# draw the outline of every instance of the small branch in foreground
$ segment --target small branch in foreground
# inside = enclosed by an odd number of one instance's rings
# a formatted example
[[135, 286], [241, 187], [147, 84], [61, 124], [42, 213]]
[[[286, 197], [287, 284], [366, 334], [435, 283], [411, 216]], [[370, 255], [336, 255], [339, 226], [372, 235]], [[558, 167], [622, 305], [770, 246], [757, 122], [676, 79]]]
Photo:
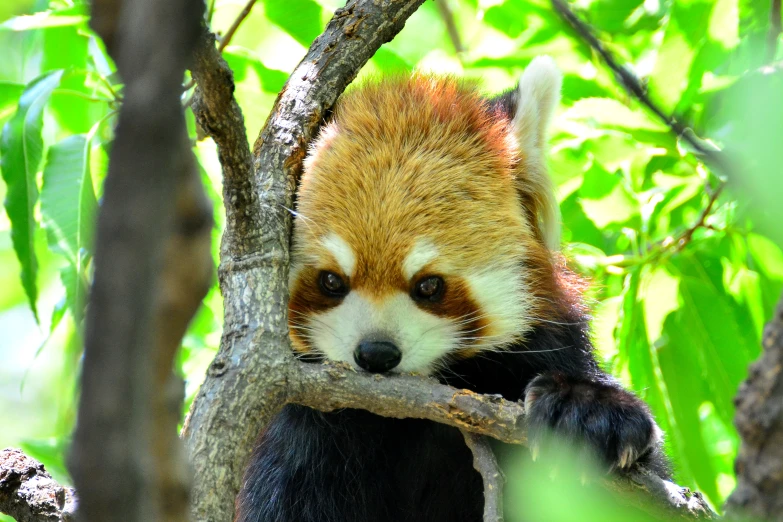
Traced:
[[193, 112], [200, 128], [215, 141], [223, 171], [223, 200], [233, 204], [226, 206], [226, 230], [253, 235], [260, 233], [256, 221], [252, 219], [251, 209], [256, 207], [250, 204], [255, 197], [253, 191], [249, 190], [249, 180], [252, 170], [252, 160], [243, 115], [234, 95], [233, 73], [215, 45], [215, 36], [202, 26], [202, 33], [195, 51], [191, 72], [197, 87], [192, 99]]
[[435, 0], [436, 5], [446, 28], [448, 35], [455, 50], [458, 55], [464, 52], [465, 50], [459, 31], [457, 27], [453, 11], [449, 4], [449, 0]]
[[504, 522], [503, 488], [505, 480], [494, 453], [486, 438], [463, 430], [462, 433], [466, 443], [473, 455], [473, 465], [482, 478], [484, 489], [484, 507], [483, 518], [484, 522]]
[[706, 220], [712, 212], [716, 202], [725, 187], [725, 183], [720, 183], [713, 191], [707, 204], [700, 214], [698, 220], [676, 238], [668, 238], [661, 244], [665, 248], [673, 245], [675, 252], [679, 252], [690, 243], [696, 230], [703, 227], [708, 227]]
[[614, 56], [595, 35], [592, 28], [578, 17], [571, 9], [566, 0], [551, 0], [553, 6], [556, 11], [603, 60], [606, 65], [613, 71], [617, 79], [624, 88], [663, 122], [680, 138], [687, 142], [698, 155], [710, 166], [723, 176], [727, 176], [731, 172], [729, 162], [723, 153], [710, 144], [697, 137], [691, 129], [679, 121], [672, 115], [668, 115], [651, 99], [639, 78], [626, 67], [620, 64]]
[[770, 10], [770, 25], [767, 37], [767, 62], [771, 62], [774, 60], [777, 53], [779, 36], [783, 33], [782, 6], [782, 0], [772, 0]]
[[229, 44], [235, 33], [241, 24], [247, 17], [250, 13], [257, 0], [249, 0], [224, 35], [220, 38], [218, 47], [217, 49], [218, 53], [222, 53], [226, 46]]
[[76, 499], [73, 489], [59, 485], [44, 468], [43, 464], [27, 456], [20, 450], [10, 448], [0, 451], [0, 512], [11, 516], [19, 522], [73, 522], [76, 509]]

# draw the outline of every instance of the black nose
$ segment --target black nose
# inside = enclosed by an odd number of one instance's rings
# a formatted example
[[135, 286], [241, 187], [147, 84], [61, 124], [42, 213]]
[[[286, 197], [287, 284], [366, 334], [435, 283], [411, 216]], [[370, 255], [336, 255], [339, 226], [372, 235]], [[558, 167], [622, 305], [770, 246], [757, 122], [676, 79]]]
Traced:
[[390, 342], [382, 341], [361, 341], [354, 353], [354, 358], [357, 364], [363, 369], [372, 373], [381, 373], [390, 370], [398, 365], [402, 356], [401, 352], [397, 346]]

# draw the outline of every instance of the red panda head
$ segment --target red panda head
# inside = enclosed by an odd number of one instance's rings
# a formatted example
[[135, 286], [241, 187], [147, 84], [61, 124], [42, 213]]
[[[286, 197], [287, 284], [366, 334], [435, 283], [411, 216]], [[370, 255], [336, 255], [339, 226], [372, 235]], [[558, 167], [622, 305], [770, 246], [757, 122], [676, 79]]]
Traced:
[[558, 246], [558, 214], [544, 163], [545, 130], [559, 99], [561, 76], [550, 58], [542, 57], [532, 61], [515, 90], [491, 101], [454, 79], [418, 75], [362, 87], [343, 96], [308, 154], [298, 193], [291, 263], [289, 323], [294, 349], [376, 372], [390, 371], [430, 373], [453, 358], [470, 356], [484, 350], [495, 350], [521, 340], [537, 322], [551, 316], [556, 285], [550, 249]]

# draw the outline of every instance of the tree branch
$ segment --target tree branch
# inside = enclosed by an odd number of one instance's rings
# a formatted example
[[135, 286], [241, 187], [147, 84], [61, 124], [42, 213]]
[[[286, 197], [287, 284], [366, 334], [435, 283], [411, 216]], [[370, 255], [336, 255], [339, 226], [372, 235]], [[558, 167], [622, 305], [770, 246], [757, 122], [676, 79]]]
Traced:
[[473, 455], [474, 467], [482, 477], [484, 489], [484, 507], [483, 518], [484, 522], [504, 522], [503, 489], [505, 480], [496, 459], [495, 455], [486, 438], [463, 430], [462, 432], [466, 443]]
[[289, 391], [285, 401], [303, 405], [323, 411], [331, 411], [343, 408], [360, 408], [385, 417], [427, 419], [479, 434], [488, 435], [507, 443], [520, 444], [527, 442], [524, 408], [518, 403], [507, 401], [496, 396], [484, 395], [439, 384], [436, 380], [415, 376], [382, 377], [363, 374], [338, 364], [306, 364], [292, 360], [287, 383]]
[[233, 234], [249, 235], [253, 233], [251, 228], [252, 222], [245, 219], [245, 213], [254, 200], [250, 184], [252, 173], [252, 162], [243, 115], [234, 97], [234, 88], [233, 73], [215, 45], [215, 36], [202, 26], [202, 32], [195, 50], [191, 73], [198, 85], [192, 99], [192, 108], [198, 124], [203, 131], [215, 141], [223, 171], [223, 199], [232, 203], [226, 206], [226, 229]]
[[435, 0], [438, 9], [447, 31], [450, 40], [457, 54], [463, 53], [465, 50], [454, 16], [453, 10], [452, 10], [448, 0]]
[[220, 42], [217, 49], [217, 53], [221, 53], [230, 42], [238, 28], [250, 13], [257, 0], [249, 0], [224, 35], [220, 38]]
[[76, 501], [73, 488], [60, 486], [45, 470], [41, 463], [25, 455], [19, 450], [10, 448], [0, 451], [0, 512], [11, 516], [19, 522], [73, 522], [76, 509]]
[[172, 376], [172, 362], [188, 323], [210, 286], [212, 263], [210, 253], [211, 211], [201, 187], [179, 100], [183, 72], [198, 36], [204, 6], [200, 0], [140, 0], [133, 2], [102, 0], [92, 7], [95, 28], [111, 28], [111, 53], [126, 84], [125, 99], [120, 112], [97, 230], [94, 281], [87, 315], [83, 369], [77, 425], [69, 463], [80, 497], [79, 518], [94, 521], [184, 521], [187, 515], [188, 469], [176, 431], [183, 394], [183, 384]]
[[[356, 74], [382, 44], [392, 39], [424, 0], [352, 0], [337, 12], [286, 83], [255, 145], [251, 170], [238, 108], [232, 96], [233, 80], [214, 50], [214, 44], [201, 48], [194, 71], [204, 103], [216, 103], [203, 112], [197, 99], [194, 108], [200, 123], [217, 141], [224, 172], [224, 199], [227, 221], [221, 249], [220, 285], [224, 298], [225, 321], [220, 350], [209, 369], [183, 429], [183, 436], [196, 472], [193, 493], [192, 518], [201, 521], [226, 521], [232, 518], [234, 500], [239, 489], [244, 466], [261, 429], [282, 406], [288, 393], [285, 388], [293, 361], [287, 329], [287, 266], [293, 192], [306, 148], [328, 110]], [[199, 67], [212, 74], [213, 85], [200, 78]], [[232, 153], [232, 143], [239, 145], [236, 153]]]
[[748, 378], [741, 386], [735, 401], [737, 410], [735, 420], [742, 442], [735, 466], [738, 477], [737, 487], [727, 501], [727, 512], [734, 516], [742, 515], [760, 520], [783, 520], [783, 475], [781, 471], [783, 467], [783, 298], [781, 298], [774, 316], [765, 328], [763, 344], [764, 350], [760, 359], [750, 367]]

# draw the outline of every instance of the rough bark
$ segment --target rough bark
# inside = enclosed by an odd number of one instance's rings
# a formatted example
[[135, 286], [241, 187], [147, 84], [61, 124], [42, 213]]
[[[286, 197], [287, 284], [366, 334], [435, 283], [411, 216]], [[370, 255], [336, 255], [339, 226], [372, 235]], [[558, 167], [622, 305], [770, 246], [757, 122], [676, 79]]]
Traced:
[[0, 513], [8, 514], [20, 522], [73, 522], [76, 508], [74, 489], [61, 486], [46, 472], [43, 465], [16, 449], [6, 449], [0, 452]]
[[482, 477], [484, 492], [484, 503], [483, 518], [484, 522], [504, 522], [503, 488], [505, 480], [494, 453], [487, 439], [482, 436], [462, 430], [466, 444], [472, 452], [474, 468]]
[[750, 367], [748, 379], [743, 383], [735, 400], [737, 410], [735, 422], [742, 440], [742, 444], [735, 465], [738, 480], [736, 489], [727, 501], [727, 512], [734, 517], [744, 516], [771, 521], [783, 521], [783, 299], [781, 299], [774, 317], [766, 326], [763, 343], [764, 351], [760, 359]]
[[209, 287], [212, 270], [210, 251], [211, 211], [201, 188], [179, 98], [183, 74], [199, 33], [199, 25], [204, 6], [200, 0], [141, 0], [126, 2], [103, 0], [93, 5], [92, 24], [110, 43], [109, 49], [126, 86], [98, 220], [94, 279], [86, 324], [84, 362], [78, 418], [69, 464], [80, 498], [78, 517], [82, 520], [175, 521], [187, 519], [188, 468], [176, 431], [183, 391], [182, 384], [171, 375], [172, 361], [186, 327]]

